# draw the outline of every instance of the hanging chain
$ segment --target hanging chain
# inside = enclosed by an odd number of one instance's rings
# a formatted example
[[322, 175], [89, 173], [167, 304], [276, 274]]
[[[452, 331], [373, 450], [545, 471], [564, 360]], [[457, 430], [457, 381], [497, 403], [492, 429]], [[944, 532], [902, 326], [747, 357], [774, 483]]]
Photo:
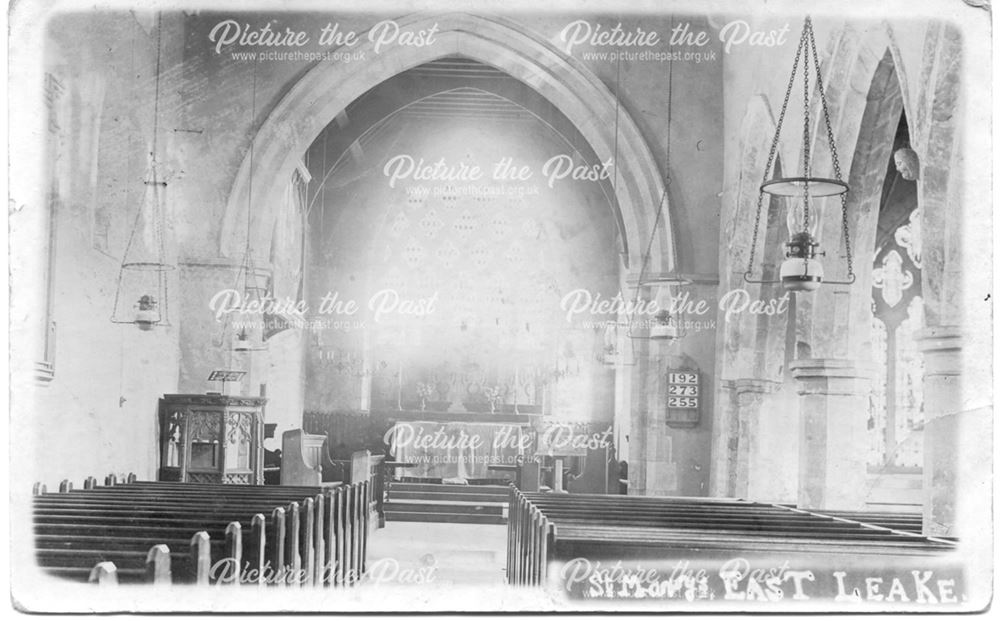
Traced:
[[[668, 85], [667, 118], [666, 139], [665, 160], [666, 176], [664, 180], [664, 188], [659, 204], [648, 244], [640, 267], [639, 282], [641, 283], [647, 266], [651, 256], [651, 251], [655, 240], [656, 232], [662, 219], [663, 211], [671, 181], [670, 164], [672, 117], [672, 93], [673, 61], [669, 61], [668, 66]], [[673, 17], [671, 17], [671, 28], [673, 28]]]
[[157, 49], [155, 69], [154, 96], [153, 132], [150, 157], [151, 179], [147, 181], [147, 186], [152, 186], [152, 198], [153, 202], [152, 213], [154, 233], [159, 254], [158, 258], [161, 264], [165, 264], [165, 254], [162, 230], [159, 187], [166, 184], [160, 182], [158, 172], [159, 164], [157, 156], [158, 152], [159, 124], [159, 105], [161, 82], [161, 49], [162, 27], [162, 15], [158, 13], [156, 25], [157, 33]]
[[[147, 200], [148, 192], [152, 191], [150, 214], [153, 229], [154, 243], [157, 254], [157, 263], [152, 266], [157, 275], [157, 295], [163, 290], [162, 299], [153, 301], [161, 305], [161, 324], [168, 325], [167, 281], [163, 272], [167, 269], [164, 238], [162, 229], [159, 187], [167, 184], [158, 180], [157, 173], [157, 160], [159, 124], [159, 106], [161, 75], [162, 47], [162, 15], [158, 13], [156, 25], [157, 34], [156, 41], [157, 50], [155, 65], [154, 94], [154, 106], [152, 124], [152, 138], [149, 162], [151, 178], [144, 181], [145, 190], [127, 239], [117, 281], [111, 320], [119, 323], [118, 311], [125, 271], [129, 264], [128, 260], [142, 217]], [[130, 47], [132, 72], [134, 75], [134, 36]], [[131, 165], [131, 148], [128, 148], [128, 163], [125, 176], [129, 176]], [[125, 198], [127, 203], [129, 197], [128, 182], [126, 182]], [[150, 268], [150, 263], [144, 263], [140, 269]], [[128, 140], [131, 147], [131, 133]]]
[[[124, 263], [126, 259], [134, 237], [138, 221], [134, 222], [125, 246], [122, 257], [122, 265], [119, 270], [115, 291], [114, 304], [112, 308], [111, 322], [119, 322], [118, 309], [124, 275]], [[132, 164], [132, 132], [129, 132], [127, 141], [124, 192], [124, 199], [126, 208], [130, 201], [128, 177], [130, 177]], [[135, 38], [134, 33], [130, 42], [130, 76], [135, 76]], [[135, 96], [133, 84], [130, 95]], [[141, 214], [141, 204], [139, 211]]]
[[[664, 180], [664, 186], [647, 246], [641, 261], [634, 299], [632, 316], [627, 317], [630, 336], [641, 294], [643, 278], [650, 258], [655, 236], [661, 220], [668, 193], [669, 186], [671, 182], [670, 161], [671, 146], [673, 78], [673, 60], [668, 60], [668, 82], [667, 117], [665, 159], [666, 176]], [[618, 91], [620, 85], [616, 83], [616, 146], [618, 135], [617, 119]], [[673, 30], [674, 18], [671, 14], [669, 29]], [[668, 57], [672, 51], [672, 45], [668, 49]], [[619, 74], [620, 72], [620, 55], [619, 57]]]
[[619, 170], [619, 136], [620, 88], [621, 66], [621, 54], [619, 54], [617, 60], [615, 90], [615, 125], [614, 148], [613, 164], [614, 168], [614, 176], [612, 184], [613, 192], [617, 203], [617, 197]]
[[[671, 182], [671, 176], [672, 172], [671, 167], [672, 107], [673, 83], [673, 60], [668, 62], [668, 85], [667, 118], [666, 137], [665, 160], [665, 167], [666, 177], [664, 181], [665, 186], [664, 191], [664, 198]], [[674, 26], [674, 16], [671, 14], [669, 26], [672, 33]], [[671, 45], [667, 52], [672, 54], [673, 47]], [[661, 199], [660, 211], [662, 211], [663, 199]]]
[[[806, 45], [806, 34], [803, 30], [796, 52], [789, 81], [784, 97], [775, 129], [775, 134], [770, 149], [767, 162], [763, 174], [762, 185], [767, 182], [776, 158], [781, 130], [790, 99], [802, 52]], [[764, 191], [759, 191], [752, 239], [747, 270], [745, 277], [753, 273], [753, 268], [759, 233], [761, 214], [763, 209]]]
[[[252, 256], [252, 229], [253, 189], [255, 136], [251, 135], [248, 154], [249, 162], [248, 189], [247, 221], [246, 242], [244, 261], [242, 266], [244, 283], [243, 292], [244, 296], [251, 291], [258, 291], [257, 275]], [[256, 63], [252, 67], [251, 120], [251, 132], [256, 121]]]
[[[112, 322], [117, 320], [118, 307], [126, 266], [126, 262], [138, 228], [141, 220], [142, 210], [142, 203], [140, 203], [133, 225], [128, 237], [123, 255], [123, 261], [121, 266], [119, 272], [112, 315]], [[127, 201], [128, 193], [127, 189], [125, 195]]]
[[155, 169], [156, 155], [158, 142], [159, 102], [161, 70], [161, 59], [162, 15], [158, 13], [156, 26], [157, 30], [157, 50], [155, 72], [153, 130], [152, 145], [152, 150], [151, 155], [154, 163], [153, 170], [154, 177], [152, 181], [156, 182]]
[[[615, 87], [615, 109], [614, 140], [614, 153], [613, 158], [614, 176], [612, 182], [612, 193], [615, 198], [616, 207], [618, 202], [619, 155], [620, 103], [621, 59], [620, 52], [617, 57]], [[615, 335], [616, 341], [618, 332], [618, 318], [616, 317]], [[627, 316], [627, 327], [631, 325], [632, 318]], [[627, 252], [624, 260], [628, 260]], [[617, 341], [615, 347], [617, 351], [618, 346]], [[638, 288], [636, 297], [638, 298]]]
[[[646, 250], [642, 257], [638, 279], [636, 283], [635, 303], [633, 305], [633, 313], [637, 312], [638, 302], [641, 295], [643, 279], [649, 262], [657, 230], [661, 221], [671, 180], [670, 165], [672, 117], [672, 99], [673, 63], [671, 59], [668, 63], [668, 82], [667, 117], [665, 159], [666, 176], [664, 180], [664, 187], [658, 207]], [[673, 30], [673, 15], [671, 15], [669, 29]], [[668, 56], [672, 51], [672, 46], [668, 50]]]
[[168, 304], [167, 281], [165, 277], [166, 259], [164, 234], [162, 221], [165, 215], [162, 205], [161, 186], [166, 186], [165, 182], [158, 182], [155, 170], [155, 156], [154, 158], [153, 183], [151, 187], [152, 195], [152, 216], [154, 220], [154, 233], [157, 244], [159, 265], [156, 270], [158, 292], [162, 290], [162, 300], [155, 300], [160, 306], [162, 311], [160, 315], [162, 324], [167, 324], [168, 312]]
[[[255, 136], [251, 135], [249, 147], [248, 160], [249, 167], [248, 184], [247, 223], [246, 246], [246, 252], [248, 256], [251, 248], [251, 226], [253, 186]], [[253, 64], [252, 69], [251, 109], [250, 128], [252, 133], [256, 118], [256, 64]]]
[[[673, 61], [671, 60], [668, 66], [668, 92], [666, 146], [665, 155], [665, 165], [666, 177], [664, 181], [664, 191], [660, 203], [654, 228], [651, 234], [651, 240], [659, 226], [672, 180], [671, 165], [672, 119], [673, 75]], [[686, 328], [679, 312], [676, 312], [678, 316], [673, 318], [676, 325], [681, 327], [683, 331], [677, 335], [681, 338], [687, 336]], [[671, 307], [673, 307], [675, 289], [671, 285], [668, 290]], [[671, 14], [670, 25], [670, 31], [673, 32], [674, 18]]]
[[[838, 181], [843, 181], [839, 158], [825, 95], [822, 89], [822, 75], [814, 37], [810, 29], [810, 45], [814, 59], [817, 82], [821, 85], [820, 94], [820, 99], [835, 178]], [[848, 218], [847, 196], [846, 192], [840, 194], [842, 227], [848, 266], [848, 280], [852, 283], [855, 279], [852, 248]]]
[[[803, 229], [808, 232], [810, 223], [809, 186], [809, 180], [811, 173], [811, 141], [809, 83], [809, 55], [810, 51], [807, 47], [803, 64], [803, 141], [802, 152], [804, 181], [803, 196]], [[807, 16], [804, 23], [803, 36], [805, 41], [811, 40], [811, 18]]]
[[162, 52], [162, 13], [158, 12], [156, 24], [157, 32], [157, 52], [156, 56], [153, 131], [151, 162], [152, 174], [152, 191], [153, 205], [152, 214], [154, 222], [154, 234], [156, 238], [159, 264], [156, 271], [158, 291], [163, 291], [162, 299], [157, 301], [161, 308], [160, 319], [159, 323], [168, 325], [169, 311], [167, 285], [167, 280], [164, 271], [166, 264], [165, 242], [162, 219], [165, 215], [162, 206], [160, 188], [166, 186], [166, 182], [161, 182], [158, 176], [158, 168], [159, 164], [157, 158], [159, 134], [159, 110], [161, 86]]

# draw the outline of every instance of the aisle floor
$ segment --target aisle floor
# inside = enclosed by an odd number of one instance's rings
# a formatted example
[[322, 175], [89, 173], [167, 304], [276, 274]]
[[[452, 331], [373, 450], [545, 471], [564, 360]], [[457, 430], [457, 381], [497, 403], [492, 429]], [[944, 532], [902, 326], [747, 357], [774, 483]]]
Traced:
[[495, 587], [504, 585], [507, 534], [506, 525], [402, 522], [388, 522], [385, 527], [373, 532], [369, 540], [368, 559], [369, 574], [378, 581], [379, 576], [388, 583], [426, 578], [438, 586], [474, 586]]

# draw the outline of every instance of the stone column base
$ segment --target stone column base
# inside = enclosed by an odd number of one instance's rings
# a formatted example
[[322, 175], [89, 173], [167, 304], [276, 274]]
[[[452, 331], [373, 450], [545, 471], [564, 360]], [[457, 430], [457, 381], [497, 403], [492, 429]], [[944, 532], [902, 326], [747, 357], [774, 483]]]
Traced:
[[762, 440], [761, 436], [762, 430], [760, 420], [763, 415], [762, 410], [767, 396], [778, 391], [781, 386], [780, 382], [755, 378], [741, 378], [734, 381], [736, 397], [737, 439], [734, 496], [752, 500], [756, 496], [753, 492], [755, 475], [761, 476], [759, 465], [762, 460], [761, 450]]
[[924, 400], [925, 422], [923, 531], [929, 535], [965, 537], [988, 531], [990, 526], [992, 451], [992, 407], [975, 407], [979, 399], [972, 398], [981, 391], [991, 391], [991, 386], [969, 386], [964, 383], [969, 375], [963, 350], [966, 336], [958, 326], [938, 326], [922, 329], [916, 337], [924, 357]]
[[825, 509], [856, 510], [864, 508], [867, 446], [866, 426], [871, 379], [874, 373], [870, 365], [854, 360], [832, 359], [804, 359], [791, 362], [790, 368], [797, 385], [801, 418], [798, 505], [804, 509]]

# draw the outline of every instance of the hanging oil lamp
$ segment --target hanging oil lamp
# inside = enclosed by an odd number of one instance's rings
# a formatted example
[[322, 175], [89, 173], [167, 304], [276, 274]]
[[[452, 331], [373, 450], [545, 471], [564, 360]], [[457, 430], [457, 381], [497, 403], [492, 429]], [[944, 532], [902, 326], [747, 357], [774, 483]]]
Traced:
[[155, 299], [149, 295], [142, 295], [136, 304], [137, 308], [135, 314], [134, 323], [138, 326], [140, 330], [146, 331], [151, 330], [153, 326], [160, 322], [161, 318]]
[[[756, 214], [748, 264], [744, 277], [747, 282], [761, 284], [781, 283], [787, 291], [816, 291], [822, 283], [848, 285], [855, 281], [850, 235], [847, 216], [847, 193], [850, 187], [843, 180], [831, 120], [823, 87], [821, 69], [811, 19], [806, 17], [785, 95], [776, 127], [758, 196]], [[779, 269], [779, 280], [759, 280], [752, 277], [765, 195], [782, 198], [791, 203], [786, 220], [789, 238], [785, 245], [785, 259]], [[780, 134], [800, 62], [802, 66], [803, 84], [803, 107], [802, 176], [769, 178], [775, 163]], [[820, 215], [811, 199], [839, 196], [841, 206], [843, 235], [847, 261], [847, 279], [841, 281], [825, 280], [823, 264], [817, 257], [823, 256], [818, 239]], [[811, 157], [810, 83], [810, 58], [815, 71], [817, 91], [833, 167], [833, 178], [813, 176]]]
[[[163, 206], [166, 183], [158, 177], [157, 155], [158, 151], [160, 81], [161, 75], [161, 49], [159, 39], [157, 43], [152, 138], [150, 150], [147, 175], [143, 183], [144, 187], [143, 196], [125, 246], [117, 280], [113, 308], [110, 320], [114, 323], [135, 324], [141, 331], [149, 331], [155, 326], [169, 326], [168, 315], [168, 292], [166, 272], [175, 268], [167, 262], [163, 229], [164, 210]], [[136, 301], [129, 307], [123, 306], [131, 299]]]

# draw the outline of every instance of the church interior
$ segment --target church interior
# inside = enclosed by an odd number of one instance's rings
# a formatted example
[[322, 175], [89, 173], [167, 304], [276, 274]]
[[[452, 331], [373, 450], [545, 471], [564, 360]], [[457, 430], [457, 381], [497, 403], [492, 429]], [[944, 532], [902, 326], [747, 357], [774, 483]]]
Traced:
[[[950, 0], [896, 12], [755, 3], [706, 9], [693, 2], [617, 7], [518, 4], [499, 12], [334, 6], [299, 10], [145, 9], [14, 10], [10, 110], [11, 501], [25, 565], [46, 572], [19, 595], [29, 609], [61, 606], [32, 589], [49, 582], [89, 600], [98, 585], [227, 582], [217, 561], [228, 558], [266, 596], [289, 598], [287, 579], [264, 570], [289, 567], [316, 593], [384, 593], [349, 605], [374, 610], [415, 589], [482, 589], [492, 595], [449, 600], [443, 608], [635, 606], [652, 597], [659, 609], [792, 610], [980, 610], [992, 596], [992, 223], [989, 15], [973, 1]], [[732, 560], [785, 568], [765, 585]], [[705, 572], [667, 580], [680, 558]], [[640, 568], [654, 566], [663, 578], [641, 585]], [[298, 595], [321, 611], [342, 601]], [[632, 579], [594, 569], [617, 562]], [[554, 589], [562, 599], [524, 600]], [[139, 607], [180, 605], [150, 597]]]

